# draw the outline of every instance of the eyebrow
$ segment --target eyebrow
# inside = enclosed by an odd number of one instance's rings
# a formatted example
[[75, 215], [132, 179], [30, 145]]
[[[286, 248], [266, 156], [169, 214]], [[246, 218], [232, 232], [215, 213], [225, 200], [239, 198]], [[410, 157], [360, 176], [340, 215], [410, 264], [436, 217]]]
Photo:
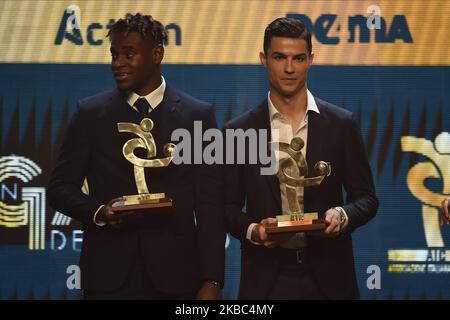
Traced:
[[[134, 46], [130, 45], [125, 45], [120, 48], [118, 49], [123, 49], [128, 50], [133, 49], [131, 50], [136, 50], [136, 48]], [[115, 49], [112, 45], [110, 48], [110, 51], [115, 50]]]
[[[288, 56], [287, 55], [281, 52], [278, 52], [276, 51], [271, 54], [273, 55], [279, 55], [284, 57]], [[294, 57], [298, 57], [302, 56], [306, 57], [308, 55], [305, 53], [299, 53], [295, 55], [294, 56]]]

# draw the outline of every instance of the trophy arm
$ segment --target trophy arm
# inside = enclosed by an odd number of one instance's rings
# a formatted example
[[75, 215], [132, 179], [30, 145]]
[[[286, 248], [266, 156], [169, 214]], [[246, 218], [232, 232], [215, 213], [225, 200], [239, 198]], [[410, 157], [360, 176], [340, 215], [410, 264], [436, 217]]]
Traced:
[[173, 158], [172, 155], [171, 157], [167, 157], [158, 159], [139, 159], [139, 166], [146, 167], [165, 167], [169, 165]]
[[173, 155], [175, 151], [176, 146], [172, 143], [168, 143], [164, 145], [163, 152], [166, 157], [158, 159], [142, 159], [136, 158], [142, 161], [143, 166], [148, 167], [164, 167], [168, 166], [173, 159]]
[[126, 132], [135, 134], [142, 138], [144, 137], [141, 134], [141, 129], [139, 125], [132, 123], [123, 122], [119, 122], [118, 124], [117, 122], [118, 131], [121, 132]]
[[303, 182], [303, 186], [316, 186], [320, 185], [323, 180], [326, 177], [323, 175], [319, 176], [309, 178], [305, 178]]
[[305, 179], [301, 177], [296, 177], [292, 176], [288, 173], [285, 170], [292, 165], [296, 166], [296, 163], [294, 159], [290, 158], [280, 159], [279, 169], [280, 168], [277, 174], [278, 177], [281, 182], [291, 186], [303, 186], [303, 184], [302, 184]]
[[142, 159], [136, 156], [133, 151], [138, 147], [146, 148], [140, 139], [134, 139], [129, 141], [124, 145], [123, 149], [123, 153], [126, 159], [130, 162], [135, 166], [142, 167], [165, 167], [169, 165], [173, 158], [173, 156], [166, 157], [159, 159]]
[[[280, 151], [287, 152], [288, 148], [289, 150], [290, 144], [283, 142], [279, 142], [277, 143], [278, 145], [278, 150]], [[277, 142], [270, 141], [269, 143], [268, 141], [269, 151], [272, 147], [272, 144], [274, 144]]]
[[277, 175], [280, 181], [285, 183], [288, 185], [299, 187], [299, 186], [303, 187], [320, 185], [326, 175], [324, 174], [314, 177], [307, 178], [301, 177], [295, 177], [290, 175], [285, 171], [295, 160], [291, 158], [287, 158], [280, 161], [280, 169]]

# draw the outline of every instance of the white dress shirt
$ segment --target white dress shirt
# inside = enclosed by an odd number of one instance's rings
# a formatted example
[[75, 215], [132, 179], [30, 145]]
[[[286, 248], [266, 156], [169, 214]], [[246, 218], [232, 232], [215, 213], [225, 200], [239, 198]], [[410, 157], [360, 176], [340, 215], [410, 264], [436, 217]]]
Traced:
[[134, 92], [130, 92], [128, 95], [127, 100], [128, 104], [137, 112], [139, 112], [139, 110], [134, 105], [136, 101], [140, 98], [145, 98], [148, 102], [150, 106], [150, 108], [149, 113], [153, 110], [162, 102], [164, 95], [166, 87], [166, 83], [164, 77], [160, 77], [162, 78], [162, 82], [160, 86], [156, 89], [145, 96], [140, 96]]

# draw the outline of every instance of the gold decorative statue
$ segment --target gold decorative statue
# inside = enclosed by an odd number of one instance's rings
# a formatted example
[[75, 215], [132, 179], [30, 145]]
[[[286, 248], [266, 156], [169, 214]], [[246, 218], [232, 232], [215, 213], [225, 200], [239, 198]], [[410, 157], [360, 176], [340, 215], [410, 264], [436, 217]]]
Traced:
[[[316, 163], [314, 169], [318, 176], [307, 178], [308, 172], [308, 166], [305, 158], [301, 151], [304, 145], [304, 141], [298, 137], [294, 137], [289, 144], [281, 142], [279, 144], [279, 150], [289, 155], [289, 157], [280, 159], [277, 175], [280, 182], [281, 186], [286, 188], [286, 194], [290, 212], [275, 216], [278, 222], [274, 224], [270, 224], [266, 229], [266, 233], [297, 232], [326, 229], [324, 221], [318, 218], [318, 212], [308, 213], [304, 213], [304, 206], [303, 197], [299, 197], [297, 189], [299, 187], [319, 186], [325, 177], [330, 175], [331, 171], [330, 166], [327, 162], [321, 161]], [[298, 176], [293, 176], [286, 171], [295, 166], [298, 170]]]
[[[117, 202], [113, 205], [114, 212], [124, 212], [142, 210], [147, 210], [153, 208], [172, 207], [172, 200], [166, 197], [165, 193], [150, 193], [146, 182], [144, 169], [147, 168], [165, 167], [169, 165], [173, 158], [175, 145], [171, 143], [165, 144], [163, 150], [165, 157], [160, 159], [154, 159], [156, 156], [156, 147], [154, 139], [150, 132], [154, 125], [152, 120], [148, 118], [143, 118], [139, 125], [132, 123], [121, 122], [117, 124], [119, 132], [126, 132], [135, 134], [139, 138], [134, 138], [127, 141], [124, 145], [122, 151], [124, 156], [134, 167], [134, 176], [138, 194], [136, 195], [127, 195], [123, 196], [123, 201]], [[134, 150], [141, 147], [147, 151], [147, 159], [140, 158], [134, 154]]]

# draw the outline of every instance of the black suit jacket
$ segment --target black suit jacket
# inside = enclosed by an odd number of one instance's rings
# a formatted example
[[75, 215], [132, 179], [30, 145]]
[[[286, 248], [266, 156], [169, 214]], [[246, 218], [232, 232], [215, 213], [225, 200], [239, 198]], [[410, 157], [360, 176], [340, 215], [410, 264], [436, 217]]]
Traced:
[[[356, 228], [368, 222], [376, 214], [378, 203], [375, 193], [372, 176], [358, 126], [351, 113], [319, 99], [314, 98], [321, 114], [308, 112], [307, 160], [309, 176], [314, 176], [314, 164], [321, 160], [331, 163], [331, 175], [323, 180], [320, 186], [305, 188], [304, 195], [305, 212], [318, 212], [322, 217], [326, 210], [332, 207], [343, 206], [349, 218], [348, 226], [342, 234], [334, 238], [326, 238], [314, 236], [307, 236], [307, 257], [312, 267], [313, 273], [323, 292], [331, 299], [353, 299], [359, 297], [354, 268], [351, 233]], [[277, 248], [268, 248], [251, 244], [246, 238], [247, 229], [251, 223], [258, 223], [261, 219], [281, 214], [281, 200], [279, 182], [275, 175], [265, 176], [260, 175], [260, 165], [226, 165], [226, 228], [232, 235], [241, 240], [241, 268], [240, 299], [266, 299], [276, 275], [279, 263], [276, 257]], [[267, 99], [259, 107], [250, 110], [227, 124], [226, 128], [234, 129], [241, 128], [245, 130], [250, 128], [267, 129], [270, 136], [270, 122]], [[347, 191], [347, 202], [343, 201], [342, 187]], [[242, 212], [245, 204], [246, 210]]]
[[[203, 280], [214, 280], [223, 282], [224, 269], [223, 181], [215, 166], [179, 164], [171, 164], [165, 168], [145, 168], [146, 178], [150, 193], [164, 192], [174, 201], [175, 213], [153, 217], [151, 221], [144, 221], [117, 229], [109, 226], [100, 227], [93, 223], [93, 215], [99, 207], [114, 198], [137, 193], [132, 164], [123, 157], [122, 148], [126, 141], [137, 136], [118, 132], [117, 122], [139, 123], [141, 119], [138, 113], [128, 105], [124, 94], [118, 88], [80, 101], [66, 133], [55, 168], [51, 176], [48, 188], [48, 199], [53, 208], [81, 222], [85, 231], [80, 261], [83, 289], [104, 291], [117, 289], [124, 281], [135, 259], [142, 258], [152, 282], [159, 291], [170, 293], [191, 293], [198, 289]], [[217, 126], [212, 105], [198, 100], [167, 85], [162, 103], [150, 115], [159, 112], [159, 118], [151, 132], [156, 142], [158, 157], [162, 157], [162, 146], [169, 142], [173, 129], [184, 128], [193, 133], [195, 120], [202, 121], [203, 130]], [[83, 194], [80, 190], [86, 176], [89, 187], [89, 195]]]

